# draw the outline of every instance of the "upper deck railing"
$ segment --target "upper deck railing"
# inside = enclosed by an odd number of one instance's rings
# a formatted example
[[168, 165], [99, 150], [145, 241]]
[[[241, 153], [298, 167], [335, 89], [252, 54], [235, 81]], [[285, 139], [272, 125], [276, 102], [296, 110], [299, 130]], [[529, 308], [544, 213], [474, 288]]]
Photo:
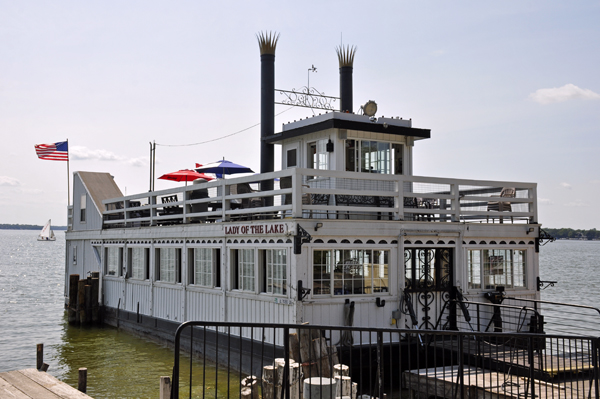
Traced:
[[[104, 228], [115, 228], [188, 223], [201, 223], [288, 218], [398, 221], [435, 222], [514, 223], [537, 223], [537, 195], [535, 183], [472, 180], [398, 175], [390, 175], [295, 168], [274, 172], [236, 178], [223, 179], [164, 190], [143, 193], [105, 200]], [[261, 187], [275, 187], [261, 192]], [[504, 196], [507, 191], [513, 196]]]

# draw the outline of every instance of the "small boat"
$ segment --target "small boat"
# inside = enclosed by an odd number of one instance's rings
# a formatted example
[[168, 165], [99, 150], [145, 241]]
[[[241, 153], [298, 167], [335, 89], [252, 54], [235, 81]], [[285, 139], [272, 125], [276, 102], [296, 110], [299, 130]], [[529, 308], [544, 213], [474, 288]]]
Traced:
[[55, 235], [52, 229], [51, 228], [51, 220], [50, 219], [42, 229], [37, 239], [39, 241], [55, 241], [56, 239]]

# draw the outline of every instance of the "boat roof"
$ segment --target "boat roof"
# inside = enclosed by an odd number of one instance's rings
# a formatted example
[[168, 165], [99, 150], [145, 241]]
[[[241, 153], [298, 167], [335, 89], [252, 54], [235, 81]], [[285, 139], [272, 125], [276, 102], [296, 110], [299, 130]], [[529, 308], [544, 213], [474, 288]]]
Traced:
[[414, 137], [416, 139], [430, 139], [431, 129], [412, 128], [412, 120], [385, 117], [371, 118], [365, 115], [361, 115], [339, 112], [330, 112], [324, 114], [285, 124], [281, 132], [265, 138], [265, 142], [274, 143], [280, 142], [283, 140], [316, 132], [332, 128], [397, 135]]
[[102, 201], [106, 199], [114, 198], [124, 196], [115, 182], [113, 177], [110, 173], [92, 172], [87, 172], [79, 171], [74, 173], [80, 176], [80, 178], [90, 196], [98, 209], [101, 213], [105, 211], [105, 207]]

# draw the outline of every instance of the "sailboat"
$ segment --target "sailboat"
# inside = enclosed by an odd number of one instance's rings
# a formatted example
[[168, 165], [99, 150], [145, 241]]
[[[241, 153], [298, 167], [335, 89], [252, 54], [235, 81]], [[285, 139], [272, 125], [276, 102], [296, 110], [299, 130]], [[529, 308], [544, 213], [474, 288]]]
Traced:
[[51, 220], [49, 220], [43, 228], [38, 236], [38, 241], [55, 241], [56, 239], [55, 235], [52, 229], [51, 228]]

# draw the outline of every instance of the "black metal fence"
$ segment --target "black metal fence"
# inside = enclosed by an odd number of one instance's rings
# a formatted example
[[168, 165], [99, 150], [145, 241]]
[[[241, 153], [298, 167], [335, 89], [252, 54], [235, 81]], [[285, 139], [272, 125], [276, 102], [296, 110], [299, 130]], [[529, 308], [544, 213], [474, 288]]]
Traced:
[[[598, 398], [600, 372], [598, 358], [599, 338], [527, 333], [416, 330], [299, 325], [201, 322], [185, 322], [177, 329], [171, 397], [274, 399], [326, 399], [340, 397], [349, 399], [418, 397], [463, 398]], [[182, 353], [192, 353], [199, 363], [190, 362], [183, 373]]]

